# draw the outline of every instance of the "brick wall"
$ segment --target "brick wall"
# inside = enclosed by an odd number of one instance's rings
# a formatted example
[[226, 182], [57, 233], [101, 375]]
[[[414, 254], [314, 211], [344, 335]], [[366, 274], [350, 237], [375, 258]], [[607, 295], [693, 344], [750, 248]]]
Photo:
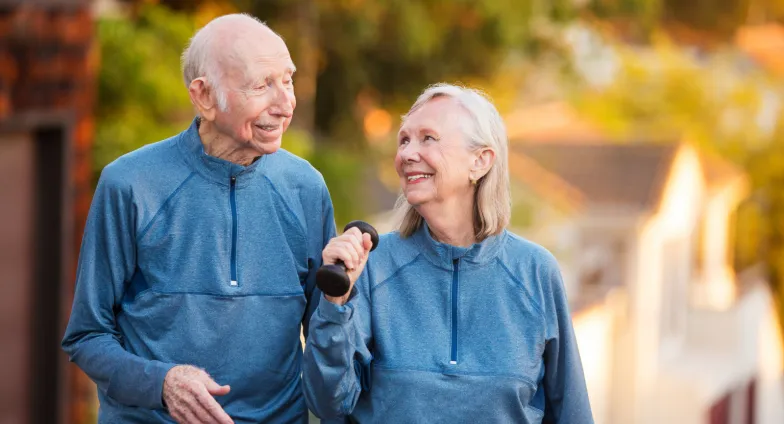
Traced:
[[[73, 118], [71, 137], [73, 149], [71, 156], [74, 214], [74, 261], [78, 249], [92, 194], [90, 156], [94, 130], [93, 113], [96, 86], [97, 50], [90, 0], [26, 0], [22, 1], [0, 0], [0, 125], [24, 114], [63, 112]], [[92, 414], [90, 402], [94, 395], [94, 386], [74, 366], [69, 387], [70, 396], [68, 422], [79, 423]], [[75, 271], [75, 263], [70, 265]]]

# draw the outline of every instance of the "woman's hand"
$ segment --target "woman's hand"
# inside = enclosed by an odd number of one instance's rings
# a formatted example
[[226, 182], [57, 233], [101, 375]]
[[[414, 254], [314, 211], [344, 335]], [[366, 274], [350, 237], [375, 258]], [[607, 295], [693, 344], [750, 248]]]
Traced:
[[372, 243], [370, 235], [366, 233], [363, 234], [358, 228], [352, 227], [341, 235], [332, 239], [325, 248], [322, 253], [323, 265], [335, 264], [339, 261], [343, 262], [350, 280], [349, 291], [343, 296], [339, 297], [335, 297], [324, 295], [327, 300], [338, 305], [343, 305], [347, 302], [354, 284], [362, 272], [367, 261], [369, 253], [372, 247]]

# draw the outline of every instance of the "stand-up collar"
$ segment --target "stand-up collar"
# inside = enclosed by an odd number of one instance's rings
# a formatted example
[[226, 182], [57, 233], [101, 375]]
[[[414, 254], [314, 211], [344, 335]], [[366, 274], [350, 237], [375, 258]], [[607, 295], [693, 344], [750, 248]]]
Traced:
[[178, 143], [189, 165], [197, 172], [207, 179], [216, 183], [228, 186], [232, 177], [236, 177], [236, 185], [240, 187], [246, 184], [255, 170], [261, 168], [267, 156], [266, 154], [248, 166], [244, 166], [211, 156], [206, 154], [199, 133], [200, 118], [196, 117], [193, 121], [188, 129], [180, 134]]
[[488, 262], [497, 256], [500, 249], [506, 236], [506, 229], [498, 235], [491, 236], [480, 242], [467, 247], [454, 246], [436, 241], [432, 236], [426, 223], [424, 223], [412, 236], [422, 253], [432, 262], [436, 265], [448, 269], [452, 269], [455, 260], [458, 259], [464, 264], [482, 264]]

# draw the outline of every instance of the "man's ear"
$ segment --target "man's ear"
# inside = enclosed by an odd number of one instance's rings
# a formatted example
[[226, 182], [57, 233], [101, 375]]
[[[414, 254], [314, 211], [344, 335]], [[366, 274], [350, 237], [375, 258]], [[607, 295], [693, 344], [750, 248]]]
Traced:
[[196, 108], [200, 117], [205, 120], [210, 121], [214, 121], [217, 109], [214, 98], [213, 91], [204, 78], [196, 78], [189, 84], [189, 93], [192, 103]]
[[471, 169], [471, 173], [474, 179], [478, 180], [485, 176], [490, 170], [495, 161], [496, 157], [494, 150], [490, 148], [481, 148], [475, 152], [475, 156], [473, 165]]

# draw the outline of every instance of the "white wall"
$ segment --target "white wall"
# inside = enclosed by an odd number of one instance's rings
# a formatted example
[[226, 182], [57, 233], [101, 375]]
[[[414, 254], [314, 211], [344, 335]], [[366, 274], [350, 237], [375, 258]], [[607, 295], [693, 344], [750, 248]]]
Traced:
[[[659, 422], [650, 418], [656, 416], [661, 406], [649, 400], [656, 397], [656, 386], [662, 353], [662, 340], [660, 331], [663, 293], [662, 271], [665, 265], [664, 255], [667, 244], [673, 240], [689, 240], [696, 225], [704, 191], [704, 185], [699, 157], [691, 147], [683, 146], [677, 153], [673, 161], [670, 176], [665, 186], [661, 207], [656, 215], [640, 229], [640, 244], [637, 250], [636, 262], [637, 268], [636, 284], [630, 291], [635, 355], [634, 388], [635, 392], [633, 422], [641, 424]], [[687, 267], [692, 261], [685, 261]], [[670, 357], [674, 352], [666, 352]], [[693, 249], [686, 249], [690, 254]]]

